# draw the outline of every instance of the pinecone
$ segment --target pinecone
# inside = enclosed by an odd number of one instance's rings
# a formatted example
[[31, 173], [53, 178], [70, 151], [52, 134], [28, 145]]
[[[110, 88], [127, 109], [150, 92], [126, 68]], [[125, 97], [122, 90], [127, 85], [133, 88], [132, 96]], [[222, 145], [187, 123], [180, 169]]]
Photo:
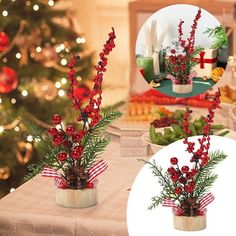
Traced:
[[187, 198], [189, 199], [182, 200], [180, 203], [181, 207], [184, 212], [184, 215], [187, 216], [196, 216], [199, 208], [200, 206], [200, 204], [198, 203], [196, 198]]
[[68, 182], [71, 189], [82, 189], [86, 187], [87, 181], [89, 177], [87, 173], [85, 172], [85, 168], [82, 166], [74, 166], [67, 168], [65, 171], [65, 177], [67, 181]]

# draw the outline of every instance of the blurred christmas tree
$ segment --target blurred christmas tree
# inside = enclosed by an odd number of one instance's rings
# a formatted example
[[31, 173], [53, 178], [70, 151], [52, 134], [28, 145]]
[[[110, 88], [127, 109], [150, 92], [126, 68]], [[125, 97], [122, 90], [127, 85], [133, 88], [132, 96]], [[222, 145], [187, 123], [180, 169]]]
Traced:
[[[85, 79], [90, 77], [92, 66], [92, 53], [86, 53], [84, 46], [85, 39], [76, 33], [71, 24], [68, 28], [56, 22], [61, 22], [62, 18], [70, 23], [72, 22], [67, 13], [63, 10], [55, 10], [53, 0], [0, 0], [0, 197], [8, 192], [12, 188], [16, 188], [21, 182], [23, 177], [26, 173], [27, 165], [31, 163], [37, 162], [37, 156], [33, 149], [32, 142], [34, 138], [28, 134], [22, 122], [25, 117], [29, 118], [41, 127], [48, 128], [47, 122], [54, 113], [59, 113], [68, 120], [73, 119], [70, 108], [65, 97], [65, 87], [66, 81], [65, 76], [68, 71], [66, 65], [71, 53], [82, 54], [82, 58], [79, 62], [77, 70], [79, 75], [78, 79]], [[75, 93], [81, 94], [87, 91], [86, 85], [75, 89]]]

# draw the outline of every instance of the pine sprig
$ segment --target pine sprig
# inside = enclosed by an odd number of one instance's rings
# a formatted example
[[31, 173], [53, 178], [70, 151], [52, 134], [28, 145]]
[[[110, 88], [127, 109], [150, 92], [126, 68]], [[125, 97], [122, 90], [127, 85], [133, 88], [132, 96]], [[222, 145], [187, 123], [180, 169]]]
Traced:
[[156, 196], [151, 199], [152, 203], [151, 204], [148, 208], [148, 210], [152, 210], [159, 206], [163, 202], [164, 198], [160, 196]]
[[207, 191], [212, 185], [217, 178], [217, 176], [216, 174], [212, 174], [212, 172], [216, 166], [218, 164], [222, 161], [228, 157], [222, 152], [216, 151], [214, 152], [209, 154], [210, 158], [209, 162], [203, 167], [202, 167], [196, 175], [195, 178], [196, 185], [194, 195], [198, 198], [199, 198], [204, 195]]
[[91, 139], [89, 143], [89, 144], [86, 145], [83, 152], [81, 160], [81, 165], [83, 165], [86, 169], [87, 170], [95, 163], [98, 157], [105, 149], [108, 144], [109, 144], [110, 140], [108, 137], [102, 137], [104, 138], [98, 137], [94, 137], [96, 138]]

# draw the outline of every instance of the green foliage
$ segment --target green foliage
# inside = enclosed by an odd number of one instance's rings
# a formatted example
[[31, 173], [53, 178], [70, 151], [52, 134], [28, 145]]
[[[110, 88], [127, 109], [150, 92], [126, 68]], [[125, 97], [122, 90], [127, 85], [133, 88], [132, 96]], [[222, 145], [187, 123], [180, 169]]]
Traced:
[[[102, 152], [103, 152], [110, 141], [109, 137], [102, 137], [105, 130], [105, 127], [115, 120], [121, 117], [122, 113], [116, 110], [109, 109], [102, 113], [102, 119], [86, 134], [82, 142], [82, 146], [84, 147], [83, 153], [80, 162], [80, 164], [84, 166], [87, 171], [97, 160]], [[29, 174], [25, 178], [25, 180], [28, 180], [41, 172], [45, 166], [51, 167], [57, 170], [60, 169], [64, 171], [65, 167], [74, 163], [69, 159], [62, 164], [57, 158], [57, 153], [63, 149], [63, 147], [55, 147], [50, 136], [42, 129], [30, 121], [26, 121], [25, 123], [28, 131], [37, 139], [41, 141], [36, 143], [35, 142], [37, 151], [38, 151], [41, 158], [38, 164], [30, 165], [28, 169], [29, 169]]]
[[224, 29], [222, 26], [218, 26], [214, 28], [207, 28], [207, 30], [203, 33], [207, 33], [208, 35], [208, 37], [210, 37], [214, 39], [214, 42], [212, 46], [213, 49], [219, 49], [223, 46], [227, 46], [228, 44], [228, 39]]
[[213, 173], [212, 173], [214, 169], [216, 166], [217, 165], [227, 157], [223, 152], [215, 151], [208, 156], [210, 156], [210, 160], [209, 161], [204, 167], [200, 169], [198, 173], [195, 177], [196, 187], [195, 185], [194, 197], [198, 198], [199, 199], [210, 189], [214, 182], [217, 178], [217, 175]]

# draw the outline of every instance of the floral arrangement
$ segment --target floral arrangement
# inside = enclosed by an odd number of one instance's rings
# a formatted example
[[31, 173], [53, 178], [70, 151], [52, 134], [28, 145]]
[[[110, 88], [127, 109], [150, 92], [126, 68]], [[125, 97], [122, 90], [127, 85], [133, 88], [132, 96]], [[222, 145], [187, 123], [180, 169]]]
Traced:
[[102, 113], [100, 107], [102, 100], [102, 89], [103, 75], [106, 70], [107, 61], [107, 57], [115, 46], [114, 41], [116, 37], [113, 27], [109, 34], [109, 38], [106, 42], [102, 51], [99, 55], [100, 59], [95, 68], [97, 72], [93, 80], [94, 84], [93, 88], [86, 97], [78, 97], [74, 92], [74, 88], [79, 85], [76, 76], [76, 72], [74, 68], [80, 57], [74, 55], [68, 63], [70, 70], [68, 74], [68, 80], [70, 83], [70, 87], [68, 91], [68, 98], [72, 100], [72, 106], [78, 113], [77, 119], [77, 124], [70, 124], [64, 127], [61, 116], [57, 114], [53, 115], [52, 122], [54, 126], [48, 129], [48, 135], [44, 135], [42, 131], [35, 127], [31, 127], [34, 136], [40, 140], [39, 144], [39, 148], [42, 154], [42, 158], [39, 164], [29, 166], [30, 172], [26, 178], [28, 179], [41, 172], [43, 176], [48, 176], [55, 177], [55, 184], [61, 188], [79, 189], [88, 188], [94, 188], [96, 177], [107, 168], [107, 164], [104, 160], [97, 161], [98, 157], [105, 148], [109, 142], [108, 138], [103, 136], [103, 132], [106, 126], [122, 115], [119, 111], [108, 110]]
[[192, 111], [188, 108], [184, 115], [183, 129], [186, 135], [183, 142], [187, 146], [186, 150], [190, 155], [190, 165], [179, 166], [179, 161], [177, 157], [171, 157], [170, 162], [171, 166], [163, 174], [163, 169], [157, 166], [156, 162], [145, 162], [151, 165], [153, 174], [159, 178], [159, 182], [162, 187], [162, 190], [159, 196], [153, 197], [151, 206], [148, 208], [152, 209], [160, 205], [173, 207], [174, 214], [186, 216], [195, 216], [204, 214], [206, 205], [214, 200], [214, 196], [208, 192], [209, 189], [217, 178], [216, 174], [212, 173], [214, 168], [218, 163], [227, 157], [224, 153], [217, 151], [209, 154], [210, 140], [210, 131], [214, 116], [215, 110], [218, 106], [220, 102], [220, 92], [217, 91], [211, 106], [208, 109], [209, 113], [205, 119], [205, 124], [203, 128], [203, 136], [198, 139], [199, 147], [196, 151], [195, 142], [188, 141], [188, 137], [191, 133], [189, 125], [189, 117]]
[[176, 49], [172, 48], [170, 51], [171, 55], [169, 57], [167, 61], [167, 77], [172, 79], [178, 84], [187, 84], [191, 83], [191, 79], [197, 74], [193, 73], [190, 73], [192, 68], [197, 64], [196, 60], [193, 60], [194, 56], [195, 56], [203, 49], [201, 48], [196, 48], [196, 50], [194, 46], [195, 44], [195, 36], [199, 19], [201, 18], [201, 9], [199, 8], [197, 13], [194, 19], [193, 23], [191, 27], [190, 37], [185, 40], [182, 38], [183, 34], [183, 30], [182, 28], [184, 23], [181, 19], [178, 25], [178, 48]]

